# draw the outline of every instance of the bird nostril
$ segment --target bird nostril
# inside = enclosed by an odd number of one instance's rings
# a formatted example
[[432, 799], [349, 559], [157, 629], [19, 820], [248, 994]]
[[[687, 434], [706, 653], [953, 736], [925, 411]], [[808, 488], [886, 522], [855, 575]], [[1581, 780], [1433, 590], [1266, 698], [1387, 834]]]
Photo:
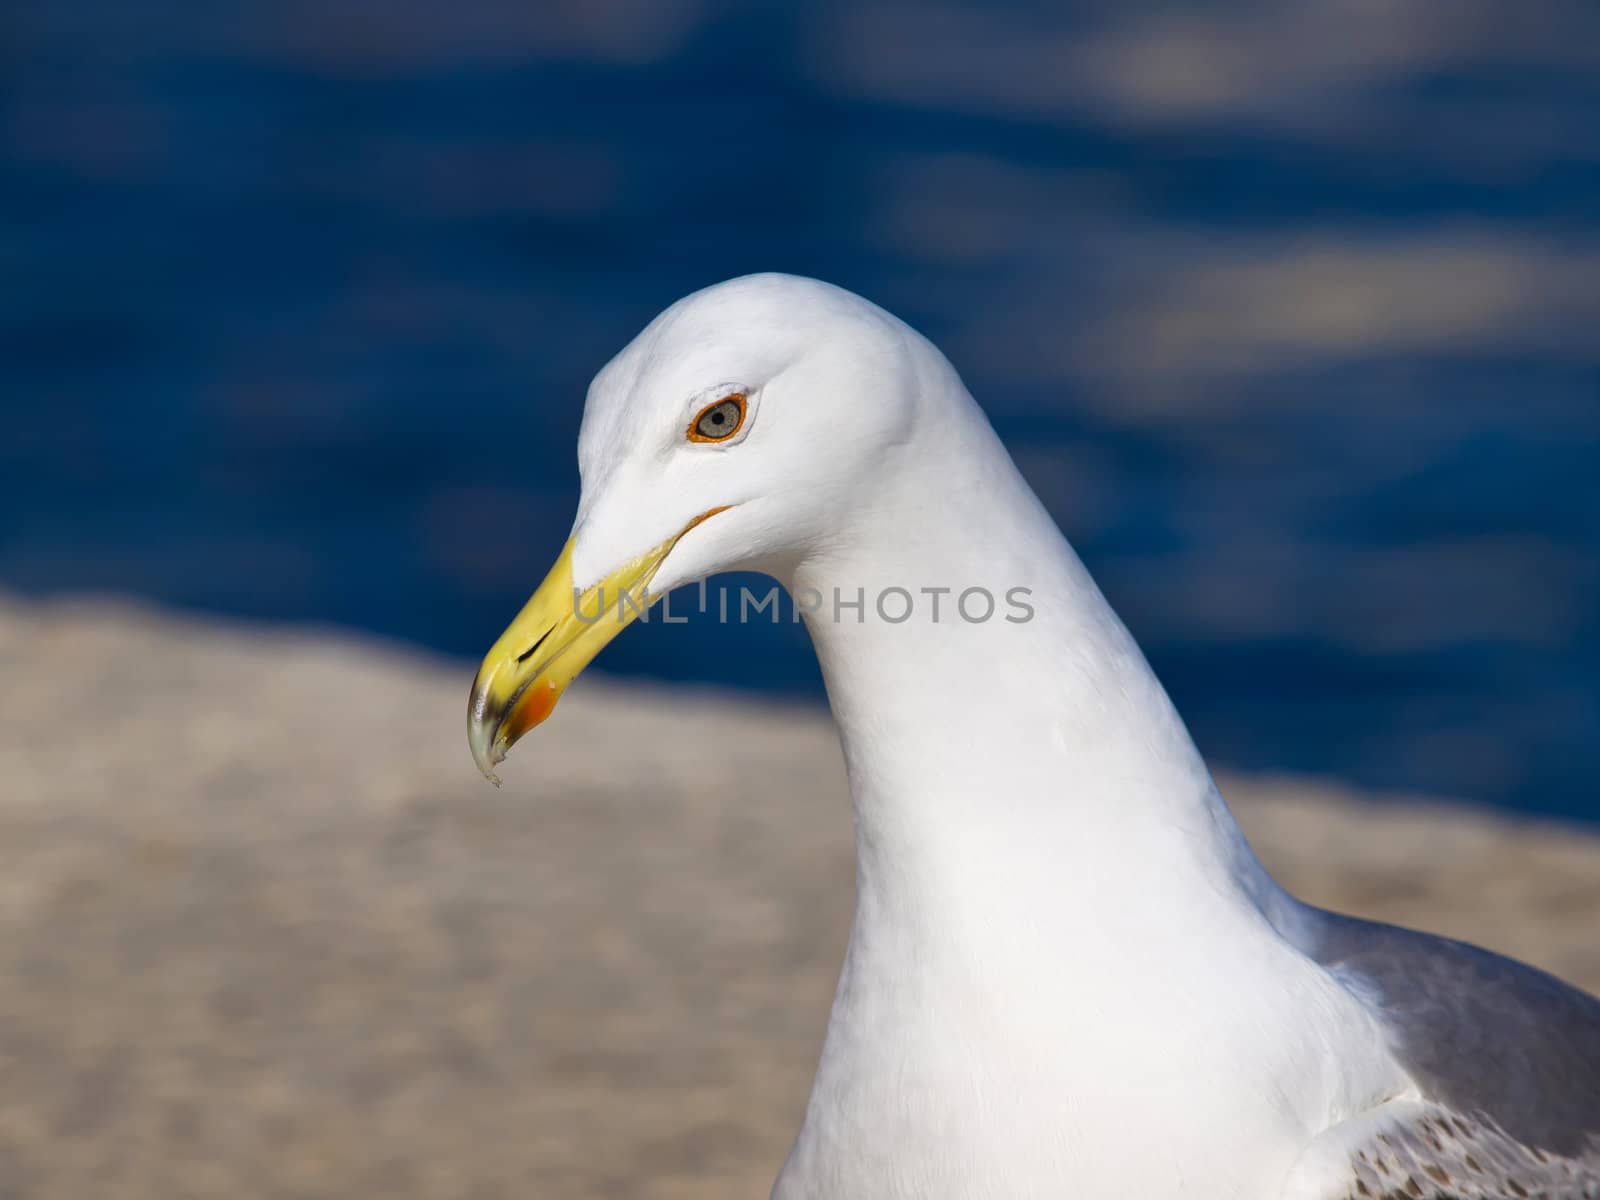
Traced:
[[546, 640], [550, 635], [553, 630], [553, 626], [551, 630], [547, 630], [526, 650], [517, 656], [516, 663], [520, 665], [532, 656]]

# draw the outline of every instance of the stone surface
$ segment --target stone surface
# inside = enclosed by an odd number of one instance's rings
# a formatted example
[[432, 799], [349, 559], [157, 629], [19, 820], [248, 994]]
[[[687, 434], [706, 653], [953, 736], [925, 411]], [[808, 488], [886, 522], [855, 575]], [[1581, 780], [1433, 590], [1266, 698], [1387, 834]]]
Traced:
[[[463, 712], [471, 668], [353, 639], [179, 618], [116, 605], [0, 603], [0, 1195], [44, 1200], [299, 1197], [764, 1197], [802, 1112], [851, 908], [850, 821], [837, 748], [825, 713], [717, 695], [586, 682], [508, 763], [500, 792], [479, 780], [466, 753]], [[1462, 808], [1364, 799], [1304, 780], [1223, 780], [1264, 859], [1295, 890], [1326, 905], [1437, 929], [1526, 957], [1593, 989], [1600, 985], [1600, 840], [1575, 830], [1514, 823]]]

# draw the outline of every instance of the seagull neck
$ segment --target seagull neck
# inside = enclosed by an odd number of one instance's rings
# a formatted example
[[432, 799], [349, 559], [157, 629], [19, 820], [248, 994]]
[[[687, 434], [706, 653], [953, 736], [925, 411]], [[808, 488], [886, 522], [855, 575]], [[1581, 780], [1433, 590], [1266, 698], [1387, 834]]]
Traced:
[[958, 898], [964, 886], [992, 889], [998, 874], [1020, 898], [1077, 889], [1097, 900], [1159, 894], [1170, 913], [1174, 898], [1223, 903], [1253, 918], [1284, 900], [1244, 841], [1178, 715], [1136, 645], [970, 399], [962, 417], [888, 461], [873, 507], [856, 515], [843, 535], [796, 567], [792, 583], [816, 647], [842, 741], [857, 818], [859, 884], [865, 904], [872, 893], [890, 891], [910, 905]]

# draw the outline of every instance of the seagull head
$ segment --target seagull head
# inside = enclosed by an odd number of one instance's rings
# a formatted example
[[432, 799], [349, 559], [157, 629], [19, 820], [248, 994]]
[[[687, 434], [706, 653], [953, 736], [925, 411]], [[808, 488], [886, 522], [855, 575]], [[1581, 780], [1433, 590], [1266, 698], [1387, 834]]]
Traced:
[[474, 760], [487, 778], [518, 738], [548, 717], [568, 683], [656, 597], [722, 570], [755, 570], [786, 579], [796, 564], [844, 534], [860, 505], [871, 505], [871, 486], [915, 425], [920, 338], [897, 319], [847, 291], [813, 280], [768, 273], [735, 279], [692, 294], [665, 310], [597, 374], [588, 391], [578, 448], [582, 492], [571, 536], [544, 581], [485, 657], [473, 684], [469, 704], [469, 740]]

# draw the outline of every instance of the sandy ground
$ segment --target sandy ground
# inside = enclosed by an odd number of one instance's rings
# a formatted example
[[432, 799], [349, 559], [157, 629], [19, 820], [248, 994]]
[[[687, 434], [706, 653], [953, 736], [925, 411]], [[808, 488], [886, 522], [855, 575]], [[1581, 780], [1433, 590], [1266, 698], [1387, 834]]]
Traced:
[[[381, 1197], [765, 1197], [803, 1106], [851, 907], [849, 820], [837, 749], [823, 713], [685, 692], [581, 684], [546, 728], [512, 757], [501, 792], [478, 779], [466, 754], [463, 707], [471, 668], [343, 638], [188, 621], [113, 605], [37, 605], [0, 601], [0, 1198]], [[1451, 806], [1384, 804], [1300, 780], [1223, 780], [1265, 860], [1295, 889], [1324, 904], [1464, 935], [1600, 988], [1600, 840], [1566, 829], [1514, 824]]]

